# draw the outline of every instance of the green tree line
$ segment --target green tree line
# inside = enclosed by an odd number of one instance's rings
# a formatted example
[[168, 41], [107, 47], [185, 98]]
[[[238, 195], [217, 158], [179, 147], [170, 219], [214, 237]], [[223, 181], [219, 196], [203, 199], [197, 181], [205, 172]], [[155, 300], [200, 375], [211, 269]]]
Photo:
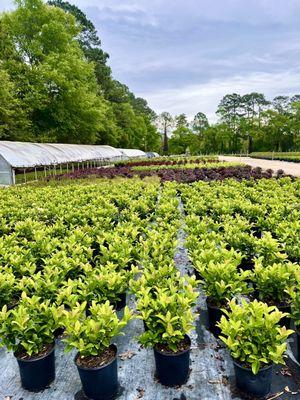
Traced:
[[149, 107], [146, 100], [135, 96], [128, 87], [113, 78], [111, 69], [107, 63], [109, 56], [101, 47], [101, 42], [93, 24], [79, 8], [65, 1], [57, 0], [46, 2], [40, 0], [16, 0], [16, 10], [0, 14], [0, 139], [9, 140], [95, 144], [105, 144], [118, 147], [137, 148], [144, 150], [159, 150], [161, 143], [161, 137], [154, 123], [155, 113]]
[[300, 95], [290, 96], [277, 96], [271, 101], [267, 100], [264, 94], [254, 92], [242, 96], [236, 93], [225, 95], [220, 102], [217, 110], [218, 122], [214, 124], [210, 124], [205, 114], [199, 112], [190, 123], [184, 113], [173, 118], [168, 112], [160, 114], [161, 125], [165, 128], [164, 153], [182, 154], [188, 151], [192, 154], [207, 153], [245, 153], [255, 151], [300, 151]]

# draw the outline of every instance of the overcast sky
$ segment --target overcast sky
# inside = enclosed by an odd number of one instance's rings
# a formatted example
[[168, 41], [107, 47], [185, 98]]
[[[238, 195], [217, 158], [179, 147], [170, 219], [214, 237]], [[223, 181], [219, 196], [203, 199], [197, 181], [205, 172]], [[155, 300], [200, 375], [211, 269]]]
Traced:
[[[98, 30], [104, 50], [110, 54], [110, 63], [115, 78], [128, 85], [134, 93], [147, 99], [151, 107], [157, 112], [168, 111], [173, 114], [186, 113], [190, 118], [199, 111], [205, 112], [211, 120], [215, 120], [215, 112], [218, 104], [223, 95], [234, 92], [242, 94], [253, 91], [264, 92], [269, 99], [280, 94], [292, 95], [300, 92], [300, 0], [74, 0], [73, 3], [80, 7], [93, 22]], [[0, 10], [12, 8], [13, 2], [9, 0], [0, 0]]]

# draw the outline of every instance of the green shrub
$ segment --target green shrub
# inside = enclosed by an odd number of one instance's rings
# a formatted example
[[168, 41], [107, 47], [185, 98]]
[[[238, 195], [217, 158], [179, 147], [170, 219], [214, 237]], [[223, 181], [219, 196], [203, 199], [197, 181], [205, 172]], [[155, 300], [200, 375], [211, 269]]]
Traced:
[[272, 234], [269, 232], [263, 232], [263, 235], [261, 239], [256, 240], [255, 245], [255, 256], [261, 258], [264, 264], [265, 265], [269, 265], [278, 262], [284, 261], [288, 257], [284, 252], [283, 254], [284, 247], [282, 243], [272, 237]]
[[291, 316], [294, 321], [294, 323], [298, 330], [300, 327], [300, 290], [298, 286], [298, 288], [290, 289], [288, 289], [288, 293], [291, 299]]
[[206, 295], [214, 305], [219, 307], [223, 306], [230, 300], [236, 296], [241, 294], [245, 295], [251, 292], [252, 289], [248, 286], [247, 280], [251, 277], [251, 271], [243, 271], [237, 269], [237, 264], [239, 261], [238, 258], [236, 261], [230, 260], [219, 263], [209, 262], [209, 265], [196, 266], [203, 279], [201, 282], [203, 289]]
[[97, 356], [101, 354], [104, 350], [110, 346], [113, 338], [117, 335], [121, 334], [121, 330], [125, 327], [132, 317], [131, 311], [125, 306], [123, 319], [119, 320], [117, 315], [110, 303], [108, 301], [100, 305], [93, 301], [90, 310], [91, 316], [85, 317], [85, 311], [86, 303], [78, 304], [71, 312], [66, 312], [65, 323], [67, 336], [64, 340], [67, 344], [66, 351], [69, 351], [74, 348], [77, 349], [81, 357]]
[[143, 271], [141, 276], [137, 280], [133, 279], [130, 282], [130, 288], [132, 292], [137, 297], [141, 297], [143, 292], [140, 288], [165, 287], [168, 280], [173, 277], [179, 277], [180, 275], [174, 262], [169, 263], [171, 264], [165, 265], [163, 264], [158, 266], [151, 263], [147, 264], [147, 266]]
[[220, 338], [227, 346], [233, 358], [244, 366], [251, 368], [253, 373], [257, 374], [261, 368], [272, 363], [279, 364], [284, 364], [284, 354], [287, 347], [286, 340], [293, 331], [279, 326], [279, 321], [288, 314], [280, 312], [275, 306], [269, 306], [264, 303], [255, 301], [248, 303], [243, 299], [240, 306], [233, 299], [229, 304], [229, 310], [223, 310], [227, 317], [222, 316], [218, 325], [222, 332]]
[[120, 299], [120, 295], [126, 292], [129, 285], [129, 282], [139, 271], [137, 267], [133, 267], [129, 270], [117, 270], [117, 266], [109, 262], [104, 266], [95, 268], [85, 279], [80, 281], [78, 291], [81, 298], [89, 302], [93, 300], [97, 302], [104, 302], [108, 300], [110, 303], [114, 303]]
[[16, 353], [26, 352], [28, 356], [39, 354], [43, 349], [45, 345], [53, 344], [55, 340], [55, 330], [63, 326], [63, 308], [50, 305], [50, 301], [43, 301], [37, 296], [28, 297], [25, 293], [22, 293], [21, 301], [17, 307], [8, 311], [5, 305], [0, 313], [0, 337], [2, 346], [7, 346], [7, 349]]
[[14, 274], [8, 270], [5, 273], [5, 271], [0, 273], [0, 309], [5, 305], [12, 305], [10, 304], [14, 301], [14, 297], [17, 295], [16, 280]]
[[286, 303], [290, 301], [290, 299], [286, 290], [296, 285], [297, 281], [300, 281], [300, 268], [298, 265], [287, 262], [281, 263], [274, 263], [273, 265], [263, 266], [261, 259], [257, 259], [255, 265], [253, 280], [259, 293], [259, 299], [269, 303], [278, 305]]
[[192, 308], [195, 304], [198, 294], [195, 289], [197, 282], [194, 278], [181, 277], [183, 278], [172, 278], [168, 280], [165, 288], [151, 287], [141, 288], [137, 304], [137, 308], [140, 318], [144, 320], [148, 329], [140, 336], [139, 341], [145, 347], [154, 347], [159, 344], [164, 345], [176, 353], [178, 345], [193, 328], [193, 324], [196, 314], [193, 313]]

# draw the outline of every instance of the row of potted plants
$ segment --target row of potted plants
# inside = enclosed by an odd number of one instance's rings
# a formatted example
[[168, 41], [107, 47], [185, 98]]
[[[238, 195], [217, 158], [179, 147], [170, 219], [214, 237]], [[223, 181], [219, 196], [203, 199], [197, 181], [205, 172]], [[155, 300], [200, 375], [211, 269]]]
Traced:
[[[254, 256], [253, 246], [266, 242], [263, 247], [277, 247], [277, 253], [286, 253], [291, 261], [299, 262], [300, 252], [297, 240], [299, 233], [299, 210], [297, 209], [298, 195], [300, 187], [298, 180], [293, 181], [287, 177], [277, 180], [243, 181], [239, 183], [230, 179], [221, 183], [215, 182], [210, 184], [199, 182], [189, 186], [181, 185], [180, 189], [185, 208], [188, 215], [195, 219], [189, 225], [196, 226], [203, 218], [202, 228], [205, 235], [205, 224], [209, 223], [209, 233], [214, 232], [220, 234], [224, 233], [224, 238], [232, 247], [245, 246], [240, 251], [248, 251], [248, 257]], [[264, 242], [257, 241], [253, 238], [260, 239], [264, 231]]]
[[[171, 184], [164, 187], [155, 210], [154, 220], [137, 240], [137, 232], [131, 229], [128, 235], [136, 245], [140, 243], [140, 259], [144, 269], [139, 281], [134, 278], [138, 272], [137, 266], [132, 266], [132, 248], [124, 250], [118, 240], [118, 227], [114, 227], [114, 234], [106, 236], [99, 244], [93, 265], [87, 262], [85, 250], [80, 256], [84, 258], [76, 260], [77, 266], [69, 265], [68, 255], [75, 257], [70, 246], [64, 246], [64, 253], [58, 252], [54, 256], [61, 266], [60, 270], [53, 261], [44, 265], [42, 270], [30, 275], [26, 274], [20, 278], [6, 270], [12, 279], [11, 285], [18, 281], [18, 291], [23, 290], [20, 301], [9, 310], [6, 304], [3, 308], [1, 316], [3, 321], [1, 335], [3, 345], [14, 351], [19, 363], [22, 383], [23, 387], [30, 390], [40, 390], [48, 385], [54, 378], [54, 340], [56, 335], [65, 329], [67, 349], [75, 347], [79, 353], [76, 360], [84, 391], [88, 397], [97, 399], [115, 394], [117, 387], [116, 349], [111, 343], [111, 338], [123, 328], [132, 316], [127, 307], [121, 322], [117, 317], [114, 310], [124, 306], [124, 295], [130, 281], [131, 290], [136, 293], [134, 287], [139, 287], [142, 293], [148, 287], [151, 299], [151, 306], [144, 303], [137, 303], [138, 317], [145, 321], [147, 332], [141, 336], [140, 341], [143, 345], [154, 346], [157, 362], [157, 373], [162, 382], [173, 384], [164, 380], [164, 373], [170, 371], [163, 366], [169, 353], [185, 353], [186, 362], [183, 371], [178, 367], [182, 379], [187, 380], [189, 368], [189, 354], [190, 342], [184, 333], [191, 329], [194, 316], [191, 309], [197, 296], [195, 289], [195, 278], [181, 278], [176, 270], [173, 260], [180, 215], [176, 187]], [[165, 303], [166, 318], [161, 312]], [[151, 319], [146, 318], [146, 313], [151, 313]], [[114, 263], [118, 254], [120, 263]], [[138, 301], [146, 299], [137, 295]], [[180, 318], [176, 315], [182, 310]], [[7, 304], [7, 297], [2, 300]], [[157, 268], [162, 262], [164, 266]], [[46, 373], [40, 374], [43, 369]]]
[[[292, 204], [297, 184], [286, 178], [282, 181], [251, 182], [241, 185], [257, 202], [256, 207], [251, 207], [241, 195], [238, 184], [234, 181], [191, 187], [190, 198], [182, 185], [167, 182], [158, 193], [158, 182], [125, 182], [131, 195], [123, 195], [121, 185], [110, 194], [110, 185], [104, 182], [99, 200], [100, 208], [106, 203], [110, 217], [106, 219], [104, 210], [94, 219], [89, 213], [98, 210], [94, 200], [97, 184], [91, 189], [75, 185], [75, 190], [80, 195], [82, 188], [85, 200], [79, 200], [82, 213], [78, 210], [69, 212], [69, 202], [62, 199], [64, 205], [59, 212], [59, 224], [54, 217], [53, 207], [49, 213], [41, 209], [31, 227], [29, 221], [32, 211], [24, 190], [26, 207], [21, 210], [28, 219], [24, 225], [18, 223], [18, 212], [13, 211], [12, 223], [4, 235], [6, 252], [10, 243], [21, 249], [22, 256], [27, 254], [34, 255], [30, 262], [7, 260], [1, 265], [8, 277], [0, 282], [3, 288], [3, 305], [13, 300], [16, 287], [18, 296], [23, 292], [19, 304], [11, 304], [11, 310], [6, 305], [2, 310], [2, 318], [9, 322], [12, 318], [29, 318], [30, 302], [41, 303], [50, 322], [48, 327], [37, 318], [32, 320], [38, 327], [38, 332], [45, 332], [49, 346], [58, 330], [65, 329], [68, 338], [78, 329], [69, 345], [83, 352], [83, 359], [99, 355], [100, 347], [97, 354], [87, 353], [101, 342], [94, 329], [98, 332], [100, 313], [99, 308], [106, 304], [107, 310], [101, 308], [101, 313], [107, 312], [109, 319], [115, 320], [115, 310], [124, 295], [128, 287], [136, 294], [138, 315], [145, 323], [145, 331], [139, 342], [154, 349], [157, 376], [161, 382], [171, 385], [188, 380], [190, 342], [186, 336], [192, 328], [196, 315], [193, 311], [199, 283], [195, 278], [180, 277], [173, 262], [178, 229], [182, 222], [180, 218], [178, 192], [183, 194], [187, 226], [191, 231], [187, 242], [196, 268], [205, 289], [220, 301], [221, 313], [231, 312], [227, 301], [240, 295], [257, 297], [261, 300], [268, 301], [278, 292], [291, 302], [292, 311], [297, 307], [297, 297], [293, 297], [297, 290], [285, 292], [288, 281], [294, 287], [298, 278], [294, 266], [284, 257], [283, 241], [273, 237], [264, 229], [262, 238], [257, 237], [257, 221], [262, 226], [264, 217], [269, 218], [268, 227], [273, 223], [276, 206], [282, 219], [289, 212], [296, 219], [297, 211]], [[45, 219], [45, 214], [50, 217], [51, 239], [59, 239], [56, 249], [47, 259], [47, 251], [38, 239], [42, 236], [40, 218]], [[256, 184], [260, 193], [263, 187], [270, 185], [269, 193], [274, 192], [282, 202], [286, 191], [284, 206], [277, 205], [270, 195], [270, 205], [262, 204], [255, 194]], [[253, 271], [243, 271], [241, 265], [248, 248], [254, 250], [257, 257]], [[104, 359], [112, 363], [114, 351], [106, 339]], [[19, 344], [17, 324], [13, 328], [7, 338]], [[278, 346], [285, 342], [284, 333], [274, 318], [275, 331], [280, 330]], [[32, 353], [23, 356], [27, 361], [37, 354], [37, 347], [27, 349]], [[37, 207], [43, 207], [44, 195], [42, 188]], [[87, 329], [96, 340], [91, 344], [85, 333]], [[135, 192], [136, 188], [141, 197], [144, 190], [146, 199], [139, 204], [139, 197]], [[278, 274], [285, 283], [277, 288], [276, 278]], [[231, 199], [234, 207], [221, 199], [224, 194]], [[3, 219], [8, 219], [9, 211], [6, 204]], [[76, 318], [85, 329], [75, 328]], [[172, 369], [178, 371], [178, 375], [167, 375]], [[113, 328], [119, 333], [119, 325], [112, 323]], [[64, 195], [73, 193], [71, 189], [64, 191]], [[239, 229], [231, 228], [235, 221]], [[74, 207], [77, 203], [71, 199], [70, 203]], [[255, 213], [255, 218], [251, 221], [251, 212]], [[103, 222], [103, 230], [96, 225]], [[42, 258], [38, 250], [44, 248]], [[130, 209], [130, 198], [135, 205]], [[105, 201], [100, 201], [101, 196], [107, 197]], [[83, 369], [88, 369], [84, 359]], [[20, 350], [11, 348], [18, 355]], [[35, 199], [30, 192], [31, 203]], [[239, 230], [244, 234], [237, 238]], [[35, 328], [31, 326], [28, 336]], [[141, 273], [136, 266], [142, 267]], [[240, 195], [240, 201], [234, 201]], [[280, 314], [283, 319], [287, 314]]]
[[188, 335], [193, 328], [196, 316], [194, 308], [198, 295], [197, 288], [198, 284], [195, 277], [181, 276], [174, 262], [174, 257], [178, 242], [177, 241], [178, 229], [182, 223], [182, 217], [179, 208], [179, 200], [177, 196], [177, 185], [168, 182], [163, 188], [157, 206], [155, 217], [155, 224], [147, 231], [146, 249], [149, 245], [151, 250], [143, 254], [141, 258], [142, 271], [139, 278], [131, 281], [130, 287], [136, 298], [136, 309], [139, 317], [143, 320], [144, 332], [139, 338], [139, 342], [145, 347], [153, 348], [156, 372], [155, 376], [161, 384], [168, 386], [175, 386], [185, 384], [189, 378], [190, 368], [190, 355], [191, 341]]
[[[189, 192], [185, 186], [180, 186], [186, 214], [187, 247], [197, 277], [207, 297], [207, 305], [209, 321], [209, 329], [223, 340], [233, 357], [237, 385], [240, 389], [253, 395], [264, 396], [270, 391], [272, 364], [283, 363], [286, 346], [286, 339], [294, 332], [289, 329], [292, 317], [296, 328], [300, 325], [299, 308], [300, 264], [288, 260], [290, 254], [285, 253], [286, 248], [284, 239], [263, 229], [270, 227], [277, 208], [280, 220], [288, 209], [296, 220], [298, 215], [296, 203], [298, 183], [286, 179], [282, 181], [270, 181], [268, 198], [255, 195], [256, 203], [247, 198], [247, 188], [253, 197], [252, 187], [258, 186], [258, 193], [269, 185], [266, 181], [243, 183], [239, 186], [234, 182], [215, 183], [211, 185], [197, 183]], [[295, 230], [291, 235], [291, 242], [297, 242]], [[273, 199], [277, 196], [281, 200], [279, 206]], [[300, 346], [296, 356], [300, 361]]]
[[[190, 183], [200, 181], [222, 181], [231, 178], [240, 181], [244, 179], [249, 180], [253, 179], [255, 180], [264, 178], [269, 179], [273, 177], [273, 170], [264, 171], [260, 168], [252, 168], [249, 166], [240, 166], [235, 163], [225, 163], [212, 165], [208, 163], [203, 166], [200, 164], [194, 164], [190, 169], [187, 165], [183, 166], [157, 167], [151, 168], [145, 167], [134, 167], [132, 168], [128, 166], [120, 167], [98, 168], [94, 169], [78, 170], [74, 172], [55, 176], [54, 179], [57, 181], [64, 181], [70, 179], [75, 179], [102, 178], [110, 179], [119, 177], [126, 178], [134, 178], [139, 177], [142, 179], [152, 177], [158, 177], [162, 182], [173, 181], [180, 183]], [[277, 179], [285, 175], [282, 170], [278, 170], [276, 174]], [[51, 176], [49, 179], [53, 179]]]

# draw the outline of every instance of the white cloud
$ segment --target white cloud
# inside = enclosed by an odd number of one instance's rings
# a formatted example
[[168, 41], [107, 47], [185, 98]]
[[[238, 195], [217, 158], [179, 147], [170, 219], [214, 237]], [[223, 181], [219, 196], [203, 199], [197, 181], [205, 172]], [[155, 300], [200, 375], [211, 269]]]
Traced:
[[186, 113], [190, 119], [199, 111], [206, 113], [211, 122], [216, 122], [216, 117], [215, 112], [222, 97], [227, 94], [235, 92], [242, 95], [253, 91], [264, 93], [269, 100], [279, 94], [292, 95], [300, 92], [300, 71], [288, 71], [280, 73], [254, 73], [247, 75], [238, 75], [222, 80], [216, 79], [204, 84], [184, 86], [184, 87], [145, 93], [140, 94], [148, 99], [150, 106], [154, 108], [158, 113], [167, 110], [173, 114]]

